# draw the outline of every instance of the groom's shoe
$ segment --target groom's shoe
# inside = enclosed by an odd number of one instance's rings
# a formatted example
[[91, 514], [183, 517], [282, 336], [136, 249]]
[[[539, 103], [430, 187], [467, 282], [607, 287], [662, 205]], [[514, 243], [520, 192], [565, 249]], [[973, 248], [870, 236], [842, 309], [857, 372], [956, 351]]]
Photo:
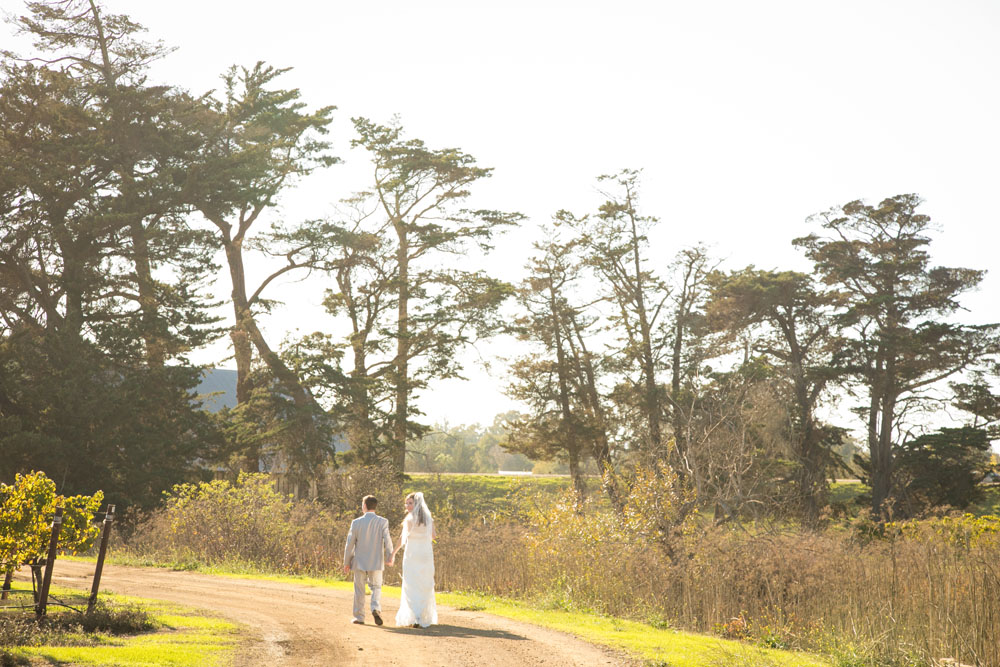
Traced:
[[380, 610], [372, 610], [372, 614], [374, 618], [375, 624], [379, 626], [383, 625], [383, 620], [380, 614]]
[[354, 619], [353, 618], [352, 623], [357, 624], [364, 624], [364, 621], [359, 619]]

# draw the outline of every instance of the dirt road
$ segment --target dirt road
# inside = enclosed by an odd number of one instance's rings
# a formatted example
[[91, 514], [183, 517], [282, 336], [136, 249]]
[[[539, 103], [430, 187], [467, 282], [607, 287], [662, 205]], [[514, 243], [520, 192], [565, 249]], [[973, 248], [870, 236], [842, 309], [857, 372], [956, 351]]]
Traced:
[[[631, 665], [624, 656], [593, 646], [565, 634], [481, 613], [439, 607], [439, 625], [426, 629], [398, 628], [392, 624], [399, 600], [383, 598], [384, 627], [376, 627], [368, 617], [365, 625], [352, 625], [350, 592], [283, 583], [240, 579], [158, 569], [105, 566], [101, 590], [168, 601], [211, 611], [248, 627], [252, 636], [236, 657], [236, 667], [255, 665], [303, 666], [362, 665], [452, 666], [471, 665]], [[89, 589], [94, 567], [92, 563], [57, 561], [52, 581], [61, 586]]]

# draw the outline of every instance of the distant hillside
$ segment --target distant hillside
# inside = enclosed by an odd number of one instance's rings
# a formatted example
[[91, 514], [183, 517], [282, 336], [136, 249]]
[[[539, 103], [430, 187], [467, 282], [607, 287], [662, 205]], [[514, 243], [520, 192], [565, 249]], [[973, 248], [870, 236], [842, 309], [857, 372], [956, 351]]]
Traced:
[[204, 370], [202, 380], [196, 389], [197, 398], [201, 401], [205, 410], [213, 413], [218, 412], [223, 408], [234, 408], [237, 404], [236, 394], [237, 370], [212, 368]]
[[[204, 409], [213, 413], [218, 412], [224, 408], [234, 408], [237, 404], [236, 394], [237, 370], [211, 368], [203, 370], [203, 377], [195, 392], [197, 399], [201, 401]], [[334, 436], [333, 441], [336, 452], [343, 452], [350, 449], [349, 445], [343, 436]]]

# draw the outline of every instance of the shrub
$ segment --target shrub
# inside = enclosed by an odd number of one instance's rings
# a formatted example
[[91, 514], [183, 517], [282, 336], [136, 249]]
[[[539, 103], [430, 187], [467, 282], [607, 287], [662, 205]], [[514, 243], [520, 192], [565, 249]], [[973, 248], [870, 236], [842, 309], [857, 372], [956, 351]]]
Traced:
[[174, 486], [162, 509], [151, 514], [139, 528], [129, 544], [131, 549], [169, 561], [213, 563], [235, 563], [296, 573], [329, 571], [339, 564], [338, 545], [346, 529], [318, 503], [305, 501], [293, 502], [291, 498], [278, 493], [267, 475], [242, 473], [234, 485], [224, 480]]
[[[839, 650], [837, 660], [869, 666], [922, 665], [948, 656], [967, 664], [1000, 665], [1000, 647], [992, 638], [1000, 635], [1000, 577], [994, 565], [1000, 557], [1000, 518], [966, 516], [883, 524], [868, 523], [861, 534], [837, 528], [821, 532], [787, 531], [759, 532], [759, 526], [716, 526], [681, 532], [674, 543], [675, 557], [669, 559], [651, 536], [641, 539], [592, 502], [578, 503], [569, 496], [534, 519], [525, 550], [512, 545], [536, 575], [526, 588], [527, 593], [557, 599], [561, 605], [643, 620], [654, 613], [681, 627], [739, 638], [763, 646]], [[836, 637], [836, 643], [824, 644], [823, 633]]]
[[77, 625], [85, 632], [89, 633], [98, 632], [105, 632], [116, 635], [133, 634], [149, 631], [155, 628], [155, 623], [149, 613], [138, 604], [106, 602], [102, 600], [97, 603], [92, 611], [79, 618], [74, 618], [64, 615], [60, 617], [67, 622], [67, 630]]
[[29, 661], [25, 658], [14, 655], [5, 648], [0, 647], [0, 667], [19, 667], [25, 665], [30, 665]]
[[0, 646], [10, 646], [37, 645], [41, 643], [40, 637], [41, 631], [33, 616], [28, 614], [4, 613], [0, 615]]
[[13, 570], [24, 564], [36, 564], [45, 558], [51, 532], [50, 527], [57, 506], [64, 506], [64, 511], [59, 543], [60, 550], [65, 553], [79, 553], [90, 549], [100, 530], [91, 523], [103, 499], [103, 492], [99, 491], [92, 496], [81, 495], [68, 497], [56, 494], [56, 484], [41, 471], [22, 475], [17, 473], [13, 485], [0, 484], [0, 571]]

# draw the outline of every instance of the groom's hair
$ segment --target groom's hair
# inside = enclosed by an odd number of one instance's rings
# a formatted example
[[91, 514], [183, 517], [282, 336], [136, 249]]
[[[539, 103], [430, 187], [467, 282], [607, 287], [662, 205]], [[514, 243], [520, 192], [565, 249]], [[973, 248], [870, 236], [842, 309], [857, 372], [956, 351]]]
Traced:
[[366, 495], [363, 499], [363, 505], [366, 510], [372, 510], [376, 509], [378, 501], [375, 496], [371, 495]]

